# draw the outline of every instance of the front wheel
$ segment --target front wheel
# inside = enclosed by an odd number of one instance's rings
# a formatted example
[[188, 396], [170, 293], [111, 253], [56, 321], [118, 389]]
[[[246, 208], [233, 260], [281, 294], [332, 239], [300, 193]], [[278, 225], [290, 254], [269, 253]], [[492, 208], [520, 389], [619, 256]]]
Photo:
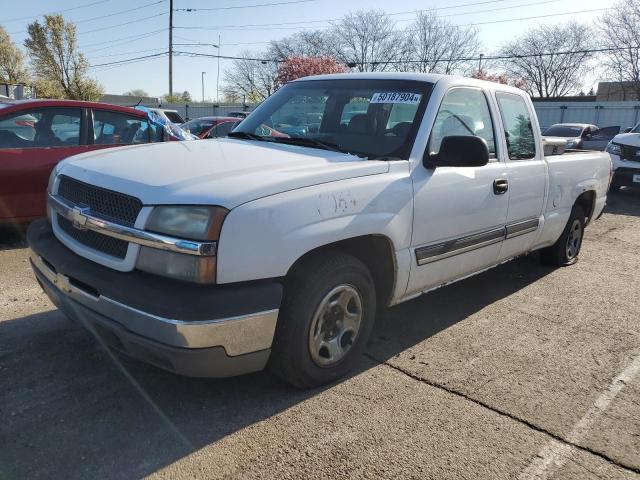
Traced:
[[585, 214], [583, 208], [578, 205], [574, 205], [567, 224], [560, 237], [552, 247], [544, 248], [541, 252], [542, 261], [547, 264], [554, 266], [566, 266], [571, 265], [577, 262], [583, 239], [585, 223]]
[[302, 260], [286, 278], [284, 295], [270, 361], [270, 370], [288, 383], [299, 388], [310, 388], [331, 382], [341, 377], [351, 370], [360, 357], [365, 347], [374, 321], [376, 302], [374, 282], [367, 267], [355, 257], [341, 252], [320, 252]]

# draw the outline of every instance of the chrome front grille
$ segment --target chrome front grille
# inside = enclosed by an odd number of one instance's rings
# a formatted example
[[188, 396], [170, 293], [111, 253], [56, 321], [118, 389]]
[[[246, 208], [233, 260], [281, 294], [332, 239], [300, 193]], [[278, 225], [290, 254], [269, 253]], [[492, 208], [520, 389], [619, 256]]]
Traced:
[[90, 230], [82, 230], [74, 227], [71, 221], [59, 214], [57, 216], [57, 223], [61, 230], [70, 237], [82, 244], [90, 248], [101, 252], [116, 258], [123, 259], [127, 256], [128, 242], [122, 240], [113, 238]]
[[[88, 208], [93, 216], [115, 223], [129, 227], [133, 227], [139, 213], [142, 208], [142, 202], [137, 198], [124, 194], [88, 184], [66, 176], [61, 175], [57, 192], [58, 196], [75, 205], [82, 208]], [[58, 226], [67, 236], [87, 247], [115, 258], [122, 260], [127, 256], [128, 242], [90, 230], [79, 228], [70, 220], [57, 213], [56, 219]]]
[[89, 207], [93, 215], [127, 226], [133, 227], [139, 213], [143, 206], [141, 201], [135, 197], [94, 186], [93, 186], [61, 174], [58, 190], [58, 195], [78, 206]]

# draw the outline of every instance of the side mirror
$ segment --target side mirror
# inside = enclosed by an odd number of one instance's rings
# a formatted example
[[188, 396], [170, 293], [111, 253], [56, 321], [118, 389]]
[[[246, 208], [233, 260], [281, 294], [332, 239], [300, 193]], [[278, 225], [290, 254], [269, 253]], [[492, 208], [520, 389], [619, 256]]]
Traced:
[[487, 164], [489, 160], [489, 153], [487, 144], [485, 140], [476, 136], [448, 136], [443, 138], [440, 147], [439, 153], [435, 154], [425, 153], [423, 160], [424, 166], [429, 169], [434, 169], [439, 166], [468, 167], [474, 167], [483, 166]]
[[627, 133], [631, 132], [631, 131], [633, 127], [628, 127], [624, 129], [623, 132], [623, 133]]

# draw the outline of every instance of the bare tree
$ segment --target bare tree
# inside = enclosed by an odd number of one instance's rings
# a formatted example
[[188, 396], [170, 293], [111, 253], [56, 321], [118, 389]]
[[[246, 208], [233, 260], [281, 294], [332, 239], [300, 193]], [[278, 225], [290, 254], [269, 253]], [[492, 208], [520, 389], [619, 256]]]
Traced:
[[635, 100], [640, 100], [640, 0], [629, 0], [615, 5], [613, 9], [607, 11], [599, 21], [598, 25], [601, 35], [601, 47], [613, 49], [603, 54], [604, 65], [608, 72], [617, 79], [624, 82], [631, 82], [631, 92]]
[[267, 52], [268, 58], [273, 58], [279, 60], [284, 60], [291, 57], [323, 57], [330, 56], [335, 54], [335, 39], [330, 31], [313, 30], [315, 31], [301, 31], [280, 40], [276, 40], [271, 42]]
[[265, 99], [269, 96], [276, 90], [277, 68], [276, 62], [270, 61], [260, 61], [263, 54], [246, 51], [241, 54], [242, 59], [234, 60], [232, 66], [224, 75], [225, 85], [223, 90], [227, 96], [245, 97], [250, 102], [259, 102]]
[[573, 21], [563, 25], [541, 25], [528, 31], [520, 37], [503, 45], [501, 49], [501, 56], [510, 57], [502, 61], [502, 66], [508, 75], [523, 81], [523, 89], [533, 96], [542, 97], [556, 97], [579, 91], [585, 74], [588, 68], [588, 61], [593, 55], [588, 51], [592, 44], [593, 31], [587, 26]]
[[0, 81], [14, 84], [27, 82], [28, 75], [24, 64], [22, 52], [11, 40], [5, 29], [0, 26]]
[[438, 16], [433, 12], [418, 12], [416, 20], [405, 32], [405, 36], [403, 54], [406, 61], [402, 63], [399, 69], [405, 71], [418, 71], [424, 73], [469, 73], [472, 68], [469, 58], [477, 55], [480, 46], [477, 29], [470, 27], [464, 27], [456, 26]]
[[347, 65], [354, 65], [357, 71], [385, 71], [397, 68], [394, 64], [400, 59], [403, 48], [402, 34], [395, 29], [395, 24], [388, 15], [381, 11], [369, 10], [371, 11], [360, 11], [348, 14], [329, 31], [332, 41], [327, 42], [330, 48], [325, 54], [336, 57], [338, 61]]

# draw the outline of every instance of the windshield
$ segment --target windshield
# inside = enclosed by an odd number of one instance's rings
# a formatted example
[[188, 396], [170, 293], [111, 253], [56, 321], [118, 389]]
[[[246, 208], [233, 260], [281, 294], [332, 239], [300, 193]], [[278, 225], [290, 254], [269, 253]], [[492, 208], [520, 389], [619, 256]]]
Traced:
[[269, 98], [246, 119], [238, 125], [230, 135], [234, 137], [283, 143], [340, 151], [371, 159], [408, 159], [432, 86], [428, 83], [402, 80], [341, 80], [314, 80], [295, 82], [286, 85]]
[[186, 130], [195, 135], [199, 135], [206, 130], [210, 129], [214, 124], [214, 122], [210, 120], [203, 120], [195, 119], [181, 125], [182, 129]]
[[546, 136], [569, 137], [577, 137], [581, 136], [584, 127], [574, 126], [563, 126], [555, 125], [546, 129], [542, 134]]

